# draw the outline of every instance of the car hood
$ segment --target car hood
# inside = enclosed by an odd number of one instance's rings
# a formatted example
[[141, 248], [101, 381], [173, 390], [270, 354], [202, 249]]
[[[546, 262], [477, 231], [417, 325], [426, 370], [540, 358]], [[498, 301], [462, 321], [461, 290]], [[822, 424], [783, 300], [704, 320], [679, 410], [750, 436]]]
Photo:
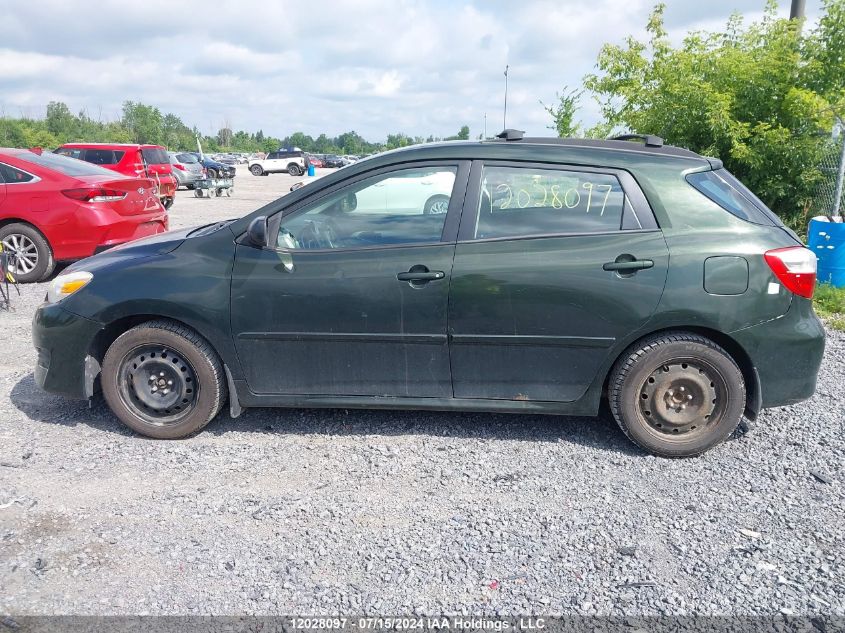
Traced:
[[88, 258], [76, 262], [67, 268], [64, 272], [72, 272], [78, 270], [85, 270], [90, 272], [116, 262], [131, 259], [137, 259], [171, 252], [180, 246], [191, 232], [195, 231], [197, 227], [191, 227], [162, 233], [123, 244]]

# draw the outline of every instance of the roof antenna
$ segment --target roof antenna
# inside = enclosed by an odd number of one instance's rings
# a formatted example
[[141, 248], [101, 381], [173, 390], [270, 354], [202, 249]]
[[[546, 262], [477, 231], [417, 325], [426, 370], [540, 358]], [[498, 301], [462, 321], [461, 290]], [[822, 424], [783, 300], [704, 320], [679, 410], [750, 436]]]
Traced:
[[511, 129], [505, 129], [500, 133], [496, 135], [496, 138], [502, 139], [506, 141], [518, 141], [523, 139], [525, 132], [521, 130]]

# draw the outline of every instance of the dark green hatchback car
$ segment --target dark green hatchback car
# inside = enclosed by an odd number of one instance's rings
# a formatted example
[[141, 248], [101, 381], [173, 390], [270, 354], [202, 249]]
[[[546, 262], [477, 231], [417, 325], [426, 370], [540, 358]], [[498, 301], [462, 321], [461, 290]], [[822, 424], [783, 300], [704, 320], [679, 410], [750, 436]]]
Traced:
[[343, 407], [456, 410], [596, 415], [604, 397], [622, 430], [640, 446], [661, 456], [696, 456], [730, 435], [744, 415], [753, 418], [764, 408], [794, 403], [812, 396], [824, 346], [824, 331], [812, 308], [816, 256], [718, 161], [643, 136], [643, 142], [535, 139], [507, 130], [498, 141], [434, 144], [393, 151], [357, 163], [304, 186], [241, 219], [139, 240], [74, 264], [52, 282], [48, 299], [35, 315], [36, 381], [46, 390], [86, 399], [101, 389], [114, 414], [136, 431], [157, 438], [181, 438], [202, 429], [228, 401], [232, 417], [244, 407]]

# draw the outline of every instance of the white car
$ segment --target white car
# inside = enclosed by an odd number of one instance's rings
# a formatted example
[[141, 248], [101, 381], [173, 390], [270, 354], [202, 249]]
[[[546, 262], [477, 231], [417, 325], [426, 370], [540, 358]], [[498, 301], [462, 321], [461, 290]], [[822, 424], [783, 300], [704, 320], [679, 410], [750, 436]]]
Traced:
[[287, 173], [293, 176], [301, 176], [306, 172], [305, 155], [300, 149], [296, 148], [291, 150], [283, 149], [269, 153], [265, 159], [254, 159], [249, 161], [249, 171], [256, 176], [265, 176], [271, 173]]
[[445, 214], [448, 209], [449, 201], [456, 174], [446, 171], [422, 172], [418, 169], [405, 171], [405, 175], [396, 175], [376, 182], [356, 192], [357, 211], [380, 213], [387, 209], [396, 214]]

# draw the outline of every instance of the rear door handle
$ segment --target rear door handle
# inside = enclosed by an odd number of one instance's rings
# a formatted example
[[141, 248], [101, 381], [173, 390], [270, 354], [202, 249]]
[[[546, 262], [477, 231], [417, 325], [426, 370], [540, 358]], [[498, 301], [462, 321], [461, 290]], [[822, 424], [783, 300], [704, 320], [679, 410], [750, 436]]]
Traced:
[[634, 272], [640, 270], [652, 268], [654, 264], [653, 260], [645, 259], [639, 260], [617, 261], [606, 263], [603, 266], [603, 270], [608, 271], [623, 271]]
[[397, 279], [400, 281], [430, 281], [442, 279], [445, 277], [445, 273], [442, 271], [408, 272], [397, 273]]

